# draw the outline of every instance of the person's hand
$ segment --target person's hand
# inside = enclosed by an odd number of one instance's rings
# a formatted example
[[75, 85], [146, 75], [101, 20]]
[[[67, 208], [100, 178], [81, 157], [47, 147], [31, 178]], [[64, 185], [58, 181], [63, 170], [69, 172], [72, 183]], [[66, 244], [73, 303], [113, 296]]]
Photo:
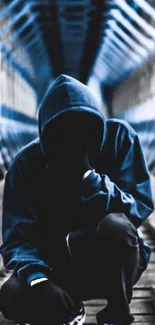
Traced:
[[51, 312], [50, 319], [52, 314], [52, 319], [57, 321], [57, 323], [63, 323], [68, 322], [70, 316], [76, 309], [76, 307], [72, 299], [67, 292], [55, 284], [53, 282], [51, 279], [46, 280], [48, 281], [41, 282], [29, 288], [30, 294], [30, 299], [32, 299], [32, 304], [34, 308], [34, 311], [38, 312], [40, 308], [44, 310], [44, 314], [47, 316]]
[[94, 168], [90, 165], [89, 156], [88, 149], [87, 149], [84, 154], [84, 160], [83, 161], [84, 165], [84, 169], [85, 169], [84, 173], [89, 170], [92, 170]]

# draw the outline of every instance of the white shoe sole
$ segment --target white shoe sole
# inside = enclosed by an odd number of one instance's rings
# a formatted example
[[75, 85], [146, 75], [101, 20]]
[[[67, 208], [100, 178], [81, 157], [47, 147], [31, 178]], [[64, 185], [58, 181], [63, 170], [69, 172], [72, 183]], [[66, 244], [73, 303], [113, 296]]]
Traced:
[[78, 314], [77, 317], [76, 317], [68, 324], [71, 325], [81, 325], [85, 322], [86, 318], [86, 314], [85, 313], [80, 317]]

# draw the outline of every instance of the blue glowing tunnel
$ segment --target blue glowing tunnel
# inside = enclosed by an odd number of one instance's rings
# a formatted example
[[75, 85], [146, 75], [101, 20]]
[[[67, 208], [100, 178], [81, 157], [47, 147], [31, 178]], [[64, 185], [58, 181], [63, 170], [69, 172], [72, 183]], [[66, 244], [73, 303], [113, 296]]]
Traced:
[[37, 108], [50, 82], [54, 80], [60, 73], [71, 75], [89, 86], [97, 100], [106, 117], [116, 117], [127, 120], [138, 132], [143, 146], [150, 171], [155, 173], [155, 104], [155, 5], [153, 0], [73, 0], [0, 0], [0, 160], [1, 178], [8, 169], [15, 154], [23, 146], [32, 140], [38, 135], [37, 124]]

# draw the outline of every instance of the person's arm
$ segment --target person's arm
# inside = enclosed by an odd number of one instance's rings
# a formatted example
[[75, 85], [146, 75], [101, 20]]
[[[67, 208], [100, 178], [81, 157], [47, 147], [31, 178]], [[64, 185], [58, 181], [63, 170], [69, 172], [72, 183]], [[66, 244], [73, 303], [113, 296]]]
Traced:
[[26, 200], [24, 193], [24, 185], [22, 181], [22, 175], [16, 163], [9, 171], [6, 176], [4, 192], [3, 203], [3, 216], [2, 225], [3, 243], [0, 249], [0, 253], [2, 254], [5, 267], [8, 269], [12, 269], [19, 279], [24, 283], [28, 284], [35, 283], [34, 280], [39, 279], [47, 278], [52, 275], [52, 269], [40, 258], [37, 247], [38, 238], [37, 221], [33, 211]]
[[[82, 201], [86, 212], [85, 214], [88, 219], [91, 218], [90, 222], [99, 221], [103, 216], [112, 212], [121, 212], [125, 213], [133, 224], [138, 228], [146, 218], [150, 215], [154, 208], [153, 204], [150, 181], [150, 178], [148, 170], [137, 134], [133, 129], [122, 124], [120, 132], [120, 142], [119, 153], [117, 153], [117, 162], [114, 161], [113, 169], [118, 168], [119, 172], [114, 181], [111, 180], [107, 175], [98, 173], [94, 170], [90, 171], [82, 181], [83, 185]], [[119, 168], [114, 164], [119, 164]]]

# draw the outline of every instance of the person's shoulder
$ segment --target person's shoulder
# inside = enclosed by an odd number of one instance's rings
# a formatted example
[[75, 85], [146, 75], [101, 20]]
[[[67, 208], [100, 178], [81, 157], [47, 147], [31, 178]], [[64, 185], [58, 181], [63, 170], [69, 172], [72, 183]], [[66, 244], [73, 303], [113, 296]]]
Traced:
[[106, 122], [107, 122], [107, 126], [108, 130], [115, 133], [116, 131], [117, 135], [119, 133], [126, 135], [124, 134], [130, 134], [128, 135], [133, 136], [137, 135], [136, 131], [133, 128], [128, 122], [122, 119], [112, 118], [108, 118]]
[[32, 166], [43, 159], [43, 154], [42, 152], [40, 143], [39, 138], [36, 138], [36, 139], [26, 145], [21, 149], [16, 154], [9, 169], [9, 170], [13, 170], [14, 169], [18, 166], [19, 169], [28, 167], [34, 167]]
[[106, 123], [107, 127], [106, 136], [106, 142], [108, 150], [109, 150], [109, 147], [113, 148], [114, 151], [120, 151], [120, 148], [124, 148], [134, 144], [135, 140], [138, 136], [136, 132], [128, 122], [124, 120], [115, 118], [109, 118], [111, 119], [107, 119]]
[[25, 159], [32, 158], [36, 156], [36, 154], [40, 152], [40, 145], [39, 138], [36, 138], [36, 139], [26, 145], [15, 155], [14, 160], [13, 162], [15, 163], [21, 161], [19, 160]]

